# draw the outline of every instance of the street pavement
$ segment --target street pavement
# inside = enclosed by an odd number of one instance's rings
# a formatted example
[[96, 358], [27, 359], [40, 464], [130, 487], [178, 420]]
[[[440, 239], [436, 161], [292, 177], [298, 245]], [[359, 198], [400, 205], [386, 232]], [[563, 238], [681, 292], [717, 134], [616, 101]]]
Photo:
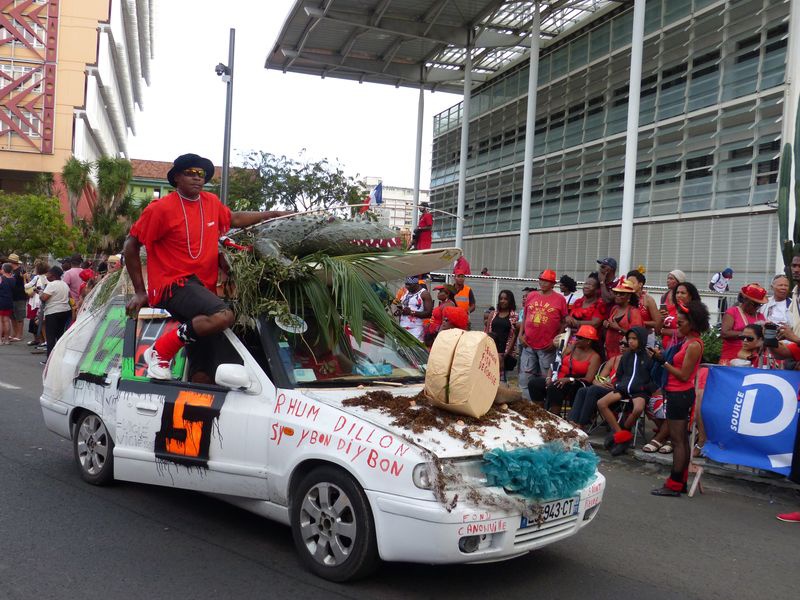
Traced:
[[596, 521], [573, 538], [512, 561], [482, 565], [442, 566], [386, 564], [370, 579], [347, 585], [334, 584], [312, 577], [298, 564], [288, 528], [202, 495], [167, 488], [121, 483], [103, 489], [82, 483], [73, 464], [71, 444], [46, 430], [37, 401], [42, 388], [40, 359], [21, 344], [0, 347], [0, 599], [101, 598], [105, 600], [155, 598], [304, 598], [308, 597], [389, 598], [662, 599], [798, 599], [800, 587], [800, 525], [777, 522], [775, 513], [800, 509], [800, 497], [795, 492], [707, 477], [705, 494], [694, 498], [656, 498], [648, 493], [664, 479], [661, 467], [603, 456], [602, 470], [609, 481], [604, 501]]

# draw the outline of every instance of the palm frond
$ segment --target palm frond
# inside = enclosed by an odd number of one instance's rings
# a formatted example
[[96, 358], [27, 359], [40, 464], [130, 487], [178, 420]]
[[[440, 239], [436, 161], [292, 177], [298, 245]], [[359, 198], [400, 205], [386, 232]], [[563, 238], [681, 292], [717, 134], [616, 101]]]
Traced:
[[292, 314], [301, 315], [312, 314], [327, 345], [335, 345], [347, 326], [357, 342], [362, 343], [366, 321], [370, 322], [385, 335], [403, 346], [419, 346], [419, 341], [405, 330], [388, 314], [386, 305], [381, 299], [382, 286], [370, 282], [387, 270], [377, 271], [369, 255], [330, 256], [320, 253], [289, 261], [244, 252], [227, 254], [238, 292], [235, 303], [237, 313], [248, 316]]

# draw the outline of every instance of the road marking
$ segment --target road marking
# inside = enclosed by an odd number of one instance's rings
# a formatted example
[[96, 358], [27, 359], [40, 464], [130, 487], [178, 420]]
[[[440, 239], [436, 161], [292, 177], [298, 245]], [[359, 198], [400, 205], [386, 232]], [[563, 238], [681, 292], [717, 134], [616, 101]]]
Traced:
[[1, 381], [0, 382], [0, 388], [5, 389], [13, 390], [17, 390], [22, 389], [18, 386], [17, 386], [5, 383]]

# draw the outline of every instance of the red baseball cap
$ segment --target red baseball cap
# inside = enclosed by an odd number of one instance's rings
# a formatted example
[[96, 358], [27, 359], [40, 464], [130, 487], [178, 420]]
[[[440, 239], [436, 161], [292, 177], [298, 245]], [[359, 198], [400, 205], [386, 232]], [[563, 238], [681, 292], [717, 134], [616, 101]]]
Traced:
[[556, 283], [557, 281], [557, 276], [555, 271], [551, 269], [545, 269], [539, 277], [539, 281], [546, 281]]
[[599, 337], [596, 328], [590, 325], [581, 325], [576, 333], [576, 337], [580, 338], [584, 338], [595, 341], [599, 341]]

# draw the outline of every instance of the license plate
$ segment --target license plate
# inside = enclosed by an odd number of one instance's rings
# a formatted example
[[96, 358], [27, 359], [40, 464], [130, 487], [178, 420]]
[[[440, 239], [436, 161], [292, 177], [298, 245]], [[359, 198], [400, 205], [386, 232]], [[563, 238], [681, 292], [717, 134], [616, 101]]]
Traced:
[[571, 516], [576, 515], [579, 510], [579, 496], [566, 499], [554, 501], [541, 505], [541, 517], [530, 520], [526, 517], [521, 517], [521, 522], [520, 529], [524, 528], [538, 526], [549, 521]]

